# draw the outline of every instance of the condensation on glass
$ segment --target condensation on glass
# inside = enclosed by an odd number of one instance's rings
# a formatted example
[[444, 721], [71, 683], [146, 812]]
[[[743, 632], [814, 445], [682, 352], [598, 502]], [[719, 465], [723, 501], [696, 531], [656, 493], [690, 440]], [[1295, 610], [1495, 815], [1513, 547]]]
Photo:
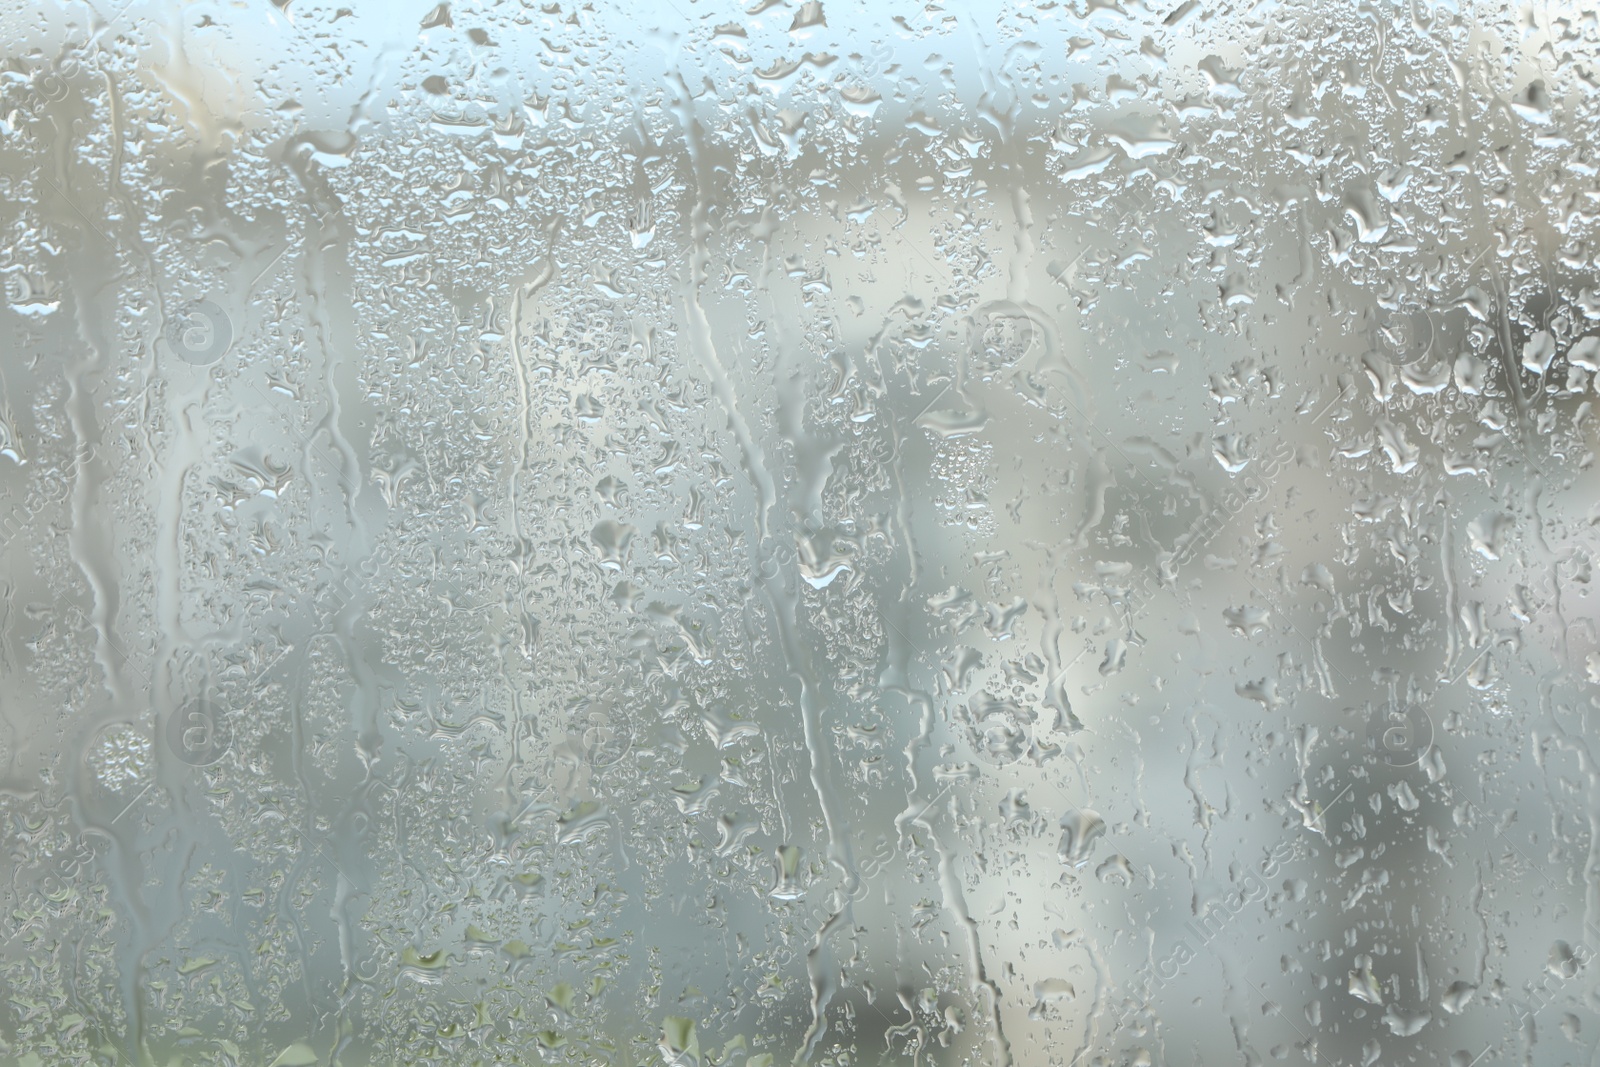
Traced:
[[1600, 353], [1600, 20], [1585, 5], [1084, 0], [996, 5], [796, 0], [471, 4], [9, 2], [0, 74], [0, 1064], [267, 1067], [536, 1063], [667, 1067], [1591, 1063], [1600, 1037], [1593, 953], [1600, 944], [1600, 631], [1592, 588], [1600, 493], [1594, 469]]

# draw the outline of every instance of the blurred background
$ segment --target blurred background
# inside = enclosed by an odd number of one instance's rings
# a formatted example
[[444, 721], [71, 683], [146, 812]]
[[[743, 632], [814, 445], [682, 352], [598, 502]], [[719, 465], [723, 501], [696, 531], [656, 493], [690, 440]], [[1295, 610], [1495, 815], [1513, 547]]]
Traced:
[[0, 849], [0, 1063], [132, 1065], [607, 1064], [738, 1067], [790, 1064], [1592, 1064], [1597, 1058], [1599, 644], [1591, 588], [1600, 500], [1592, 447], [1600, 353], [1600, 19], [1579, 4], [817, 2], [193, 3], [0, 3]]

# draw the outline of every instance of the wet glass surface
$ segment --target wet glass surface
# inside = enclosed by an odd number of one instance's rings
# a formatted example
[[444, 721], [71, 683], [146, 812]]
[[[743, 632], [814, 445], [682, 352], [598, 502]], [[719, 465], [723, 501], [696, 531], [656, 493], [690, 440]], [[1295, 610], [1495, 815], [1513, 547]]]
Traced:
[[0, 679], [0, 1065], [953, 1065], [1590, 1063], [1596, 1058], [1600, 655], [1592, 581], [1600, 485], [1593, 468], [1600, 347], [1600, 18], [1577, 3], [794, 3], [57, 3], [0, 6]]

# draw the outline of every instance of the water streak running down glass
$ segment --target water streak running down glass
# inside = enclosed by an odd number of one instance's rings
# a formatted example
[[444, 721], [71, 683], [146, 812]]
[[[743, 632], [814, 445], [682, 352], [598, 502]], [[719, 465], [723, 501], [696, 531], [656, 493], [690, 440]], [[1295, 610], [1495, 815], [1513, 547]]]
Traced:
[[1119, 1067], [1162, 1064], [1591, 1064], [1600, 1054], [1599, 624], [1592, 585], [1600, 538], [1600, 16], [1582, 5], [1091, 0], [1025, 3], [668, 0], [664, 2], [0, 1], [0, 1067], [368, 1067], [537, 1063], [629, 1067]]

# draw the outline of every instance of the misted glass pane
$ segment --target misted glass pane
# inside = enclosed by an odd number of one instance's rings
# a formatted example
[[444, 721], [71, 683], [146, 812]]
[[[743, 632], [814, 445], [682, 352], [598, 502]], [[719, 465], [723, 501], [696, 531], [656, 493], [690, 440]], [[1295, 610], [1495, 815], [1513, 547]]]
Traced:
[[0, 14], [0, 1066], [355, 1067], [559, 1064], [629, 1067], [1591, 1064], [1600, 1036], [1591, 945], [1600, 945], [1600, 640], [1592, 572], [1599, 546], [1600, 18], [1581, 3], [1091, 1], [921, 4], [887, 0], [428, 3], [319, 0], [9, 0]]

